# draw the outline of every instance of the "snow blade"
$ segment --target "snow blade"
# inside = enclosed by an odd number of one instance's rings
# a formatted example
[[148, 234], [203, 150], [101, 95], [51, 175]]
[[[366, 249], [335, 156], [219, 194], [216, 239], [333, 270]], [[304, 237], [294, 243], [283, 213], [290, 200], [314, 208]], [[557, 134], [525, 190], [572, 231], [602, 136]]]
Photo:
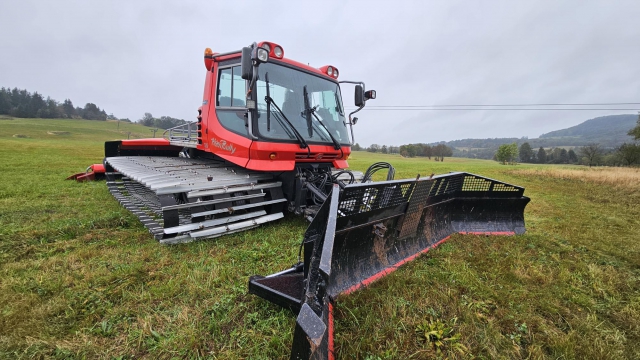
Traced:
[[524, 210], [530, 199], [524, 196], [524, 188], [468, 173], [452, 173], [425, 179], [403, 180], [347, 185], [341, 192], [337, 184], [304, 234], [304, 263], [288, 270], [265, 277], [253, 276], [249, 283], [249, 291], [277, 304], [291, 309], [298, 314], [291, 355], [291, 359], [333, 359], [333, 303], [338, 295], [352, 292], [394, 271], [400, 266], [448, 239], [453, 233], [474, 234], [511, 235], [525, 233]]

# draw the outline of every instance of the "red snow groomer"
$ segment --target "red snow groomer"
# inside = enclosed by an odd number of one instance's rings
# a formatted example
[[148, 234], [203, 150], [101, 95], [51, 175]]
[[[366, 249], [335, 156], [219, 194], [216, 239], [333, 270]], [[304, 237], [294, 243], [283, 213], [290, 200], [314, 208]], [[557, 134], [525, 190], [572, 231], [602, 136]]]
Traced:
[[[268, 276], [253, 276], [248, 284], [250, 292], [294, 311], [298, 315], [291, 357], [295, 359], [333, 359], [333, 326], [332, 305], [338, 295], [351, 292], [385, 275], [445, 240], [453, 233], [518, 234], [524, 233], [524, 209], [530, 198], [523, 196], [523, 188], [469, 173], [451, 173], [423, 179], [394, 180], [394, 168], [388, 163], [374, 163], [364, 174], [347, 170], [357, 112], [377, 94], [358, 81], [338, 81], [340, 71], [332, 65], [316, 68], [285, 58], [283, 48], [273, 42], [260, 42], [236, 51], [221, 54], [205, 49], [204, 63], [207, 71], [202, 102], [197, 121], [167, 130], [162, 138], [111, 141], [106, 143], [104, 163], [91, 166], [92, 172], [74, 175], [80, 181], [106, 176], [108, 189], [121, 204], [134, 213], [160, 243], [175, 243], [215, 237], [252, 228], [283, 217], [284, 210], [303, 215], [312, 222], [302, 239], [300, 262], [291, 268]], [[340, 83], [355, 84], [355, 110], [347, 115], [343, 107]], [[372, 174], [381, 169], [387, 169], [387, 181], [372, 182]]]

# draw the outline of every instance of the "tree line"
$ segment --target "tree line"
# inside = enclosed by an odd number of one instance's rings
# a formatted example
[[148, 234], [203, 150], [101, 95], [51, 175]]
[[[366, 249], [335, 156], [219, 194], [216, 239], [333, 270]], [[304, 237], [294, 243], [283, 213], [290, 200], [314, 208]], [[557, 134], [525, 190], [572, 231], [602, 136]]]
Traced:
[[362, 147], [357, 143], [351, 148], [355, 151], [366, 151], [375, 153], [392, 154], [399, 154], [404, 157], [425, 157], [429, 159], [433, 158], [437, 161], [444, 161], [444, 157], [449, 157], [453, 155], [453, 149], [443, 144], [431, 145], [419, 143], [415, 144], [407, 144], [399, 146], [392, 146], [373, 144], [368, 147]]
[[[48, 119], [61, 118], [95, 120], [118, 120], [128, 122], [132, 121], [126, 118], [119, 119], [112, 115], [107, 115], [106, 111], [100, 108], [93, 103], [88, 103], [83, 107], [75, 107], [70, 99], [66, 99], [61, 103], [49, 97], [45, 97], [41, 94], [37, 92], [32, 93], [24, 89], [13, 88], [13, 89], [2, 87], [0, 90], [0, 115], [6, 115], [18, 118], [44, 118]], [[186, 120], [166, 116], [162, 116], [156, 119], [151, 113], [146, 113], [138, 122], [145, 126], [167, 129], [179, 125], [185, 124]]]
[[75, 107], [70, 99], [66, 99], [61, 103], [49, 97], [44, 98], [43, 95], [37, 92], [31, 93], [27, 90], [15, 88], [11, 89], [2, 87], [0, 90], [0, 115], [7, 115], [19, 118], [79, 118], [91, 120], [105, 120], [116, 117], [107, 115], [105, 111], [92, 103], [88, 103], [83, 107]]
[[638, 116], [637, 125], [628, 132], [629, 135], [634, 137], [634, 143], [625, 143], [616, 148], [610, 149], [603, 148], [599, 143], [593, 143], [577, 148], [577, 153], [572, 149], [567, 150], [564, 148], [558, 147], [547, 149], [540, 147], [536, 152], [528, 142], [523, 142], [518, 149], [517, 143], [505, 144], [500, 145], [494, 156], [494, 160], [498, 161], [504, 164], [514, 163], [518, 161], [525, 163], [554, 164], [581, 164], [591, 166], [603, 165], [612, 166], [627, 166], [640, 165], [640, 144], [636, 143], [640, 138], [640, 113]]
[[145, 113], [143, 117], [137, 121], [144, 126], [153, 127], [164, 129], [168, 129], [176, 126], [186, 124], [187, 122], [186, 120], [174, 118], [167, 116], [161, 116], [160, 118], [156, 118], [150, 113]]

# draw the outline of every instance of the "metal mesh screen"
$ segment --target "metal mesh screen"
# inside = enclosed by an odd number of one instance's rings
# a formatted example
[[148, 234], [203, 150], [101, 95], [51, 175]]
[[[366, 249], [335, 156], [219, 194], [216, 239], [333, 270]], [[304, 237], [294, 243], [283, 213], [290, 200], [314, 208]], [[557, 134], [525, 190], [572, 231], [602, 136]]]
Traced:
[[361, 186], [345, 189], [338, 207], [338, 216], [342, 217], [399, 205], [408, 201], [413, 183], [413, 180], [405, 183], [400, 182], [389, 184], [373, 184], [370, 186]]
[[355, 186], [347, 186], [341, 195], [341, 199], [338, 207], [339, 211], [338, 217], [343, 217], [395, 206], [411, 201], [412, 204], [426, 203], [429, 198], [435, 198], [439, 199], [458, 196], [466, 192], [482, 192], [497, 193], [505, 195], [510, 192], [523, 193], [523, 188], [468, 173], [454, 173], [429, 179], [413, 180], [402, 180], [379, 183], [360, 184]]
[[524, 191], [523, 188], [493, 180], [494, 179], [485, 178], [470, 174], [466, 174], [464, 177], [464, 181], [461, 189], [462, 191], [485, 192], [515, 192], [520, 193]]

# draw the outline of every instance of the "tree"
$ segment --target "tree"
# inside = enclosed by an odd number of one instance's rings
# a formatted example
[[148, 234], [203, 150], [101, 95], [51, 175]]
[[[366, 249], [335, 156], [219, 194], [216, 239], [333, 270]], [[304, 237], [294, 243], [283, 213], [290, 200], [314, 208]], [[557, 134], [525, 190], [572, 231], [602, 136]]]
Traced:
[[152, 114], [147, 112], [147, 113], [144, 114], [143, 118], [140, 119], [139, 122], [140, 123], [145, 126], [154, 127], [155, 125], [155, 119]]
[[515, 142], [511, 144], [506, 144], [500, 145], [497, 151], [496, 156], [496, 160], [504, 164], [513, 163], [517, 159], [518, 155], [518, 147]]
[[576, 154], [574, 150], [572, 149], [571, 148], [568, 152], [568, 154], [569, 162], [574, 164], [578, 162], [578, 159]]
[[436, 156], [435, 160], [443, 162], [445, 156], [452, 156], [453, 152], [451, 148], [450, 148], [444, 144], [439, 144], [432, 148], [432, 153]]
[[636, 163], [640, 162], [640, 145], [633, 144], [629, 144], [625, 143], [625, 144], [621, 145], [617, 150], [619, 156], [622, 161], [622, 163], [628, 166], [632, 165]]
[[174, 118], [167, 116], [162, 116], [158, 119], [155, 119], [154, 124], [155, 122], [155, 127], [161, 128], [163, 129], [167, 129], [180, 125], [187, 123], [185, 120], [181, 119]]
[[82, 112], [82, 117], [83, 119], [94, 120], [105, 120], [107, 119], [107, 115], [105, 111], [96, 106], [95, 104], [91, 103], [87, 103], [84, 108]]
[[374, 153], [379, 151], [380, 150], [380, 146], [377, 144], [371, 144], [369, 148], [368, 149], [369, 152], [374, 152]]
[[2, 87], [0, 90], [0, 114], [3, 114], [8, 115], [10, 112], [12, 108], [11, 95], [10, 89]]
[[54, 100], [48, 97], [45, 102], [46, 105], [37, 111], [37, 117], [42, 118], [60, 118], [64, 116], [61, 108], [58, 103]]
[[599, 144], [593, 143], [580, 148], [580, 152], [582, 156], [586, 159], [586, 161], [590, 167], [598, 164], [602, 152]]
[[569, 163], [569, 159], [567, 150], [563, 148], [560, 151], [560, 155], [559, 157], [560, 163], [566, 164]]
[[31, 100], [27, 108], [28, 108], [28, 113], [27, 117], [40, 117], [39, 111], [40, 112], [42, 113], [42, 110], [46, 108], [46, 102], [42, 95], [36, 92], [35, 91], [31, 97]]
[[519, 152], [519, 158], [521, 162], [525, 163], [529, 163], [534, 162], [535, 158], [535, 155], [529, 143], [528, 142], [524, 142], [520, 147]]
[[634, 140], [640, 140], [640, 112], [638, 115], [637, 125], [628, 132], [628, 136], [629, 135], [634, 137]]
[[434, 154], [434, 147], [427, 145], [426, 144], [422, 146], [422, 156], [424, 156], [428, 158], [429, 160]]
[[541, 164], [542, 164], [546, 163], [547, 159], [547, 155], [545, 149], [542, 147], [540, 147], [537, 154], [537, 162]]
[[362, 150], [361, 146], [357, 143], [355, 143], [352, 148], [353, 151], [360, 151]]
[[386, 154], [388, 153], [388, 149], [386, 145], [382, 145], [381, 149], [381, 153]]
[[67, 118], [72, 118], [76, 116], [75, 108], [74, 107], [72, 101], [69, 99], [65, 99], [65, 100], [62, 105], [62, 109], [64, 114]]
[[414, 145], [410, 144], [406, 145], [401, 145], [399, 150], [401, 155], [404, 157], [415, 157], [416, 155], [416, 149]]

